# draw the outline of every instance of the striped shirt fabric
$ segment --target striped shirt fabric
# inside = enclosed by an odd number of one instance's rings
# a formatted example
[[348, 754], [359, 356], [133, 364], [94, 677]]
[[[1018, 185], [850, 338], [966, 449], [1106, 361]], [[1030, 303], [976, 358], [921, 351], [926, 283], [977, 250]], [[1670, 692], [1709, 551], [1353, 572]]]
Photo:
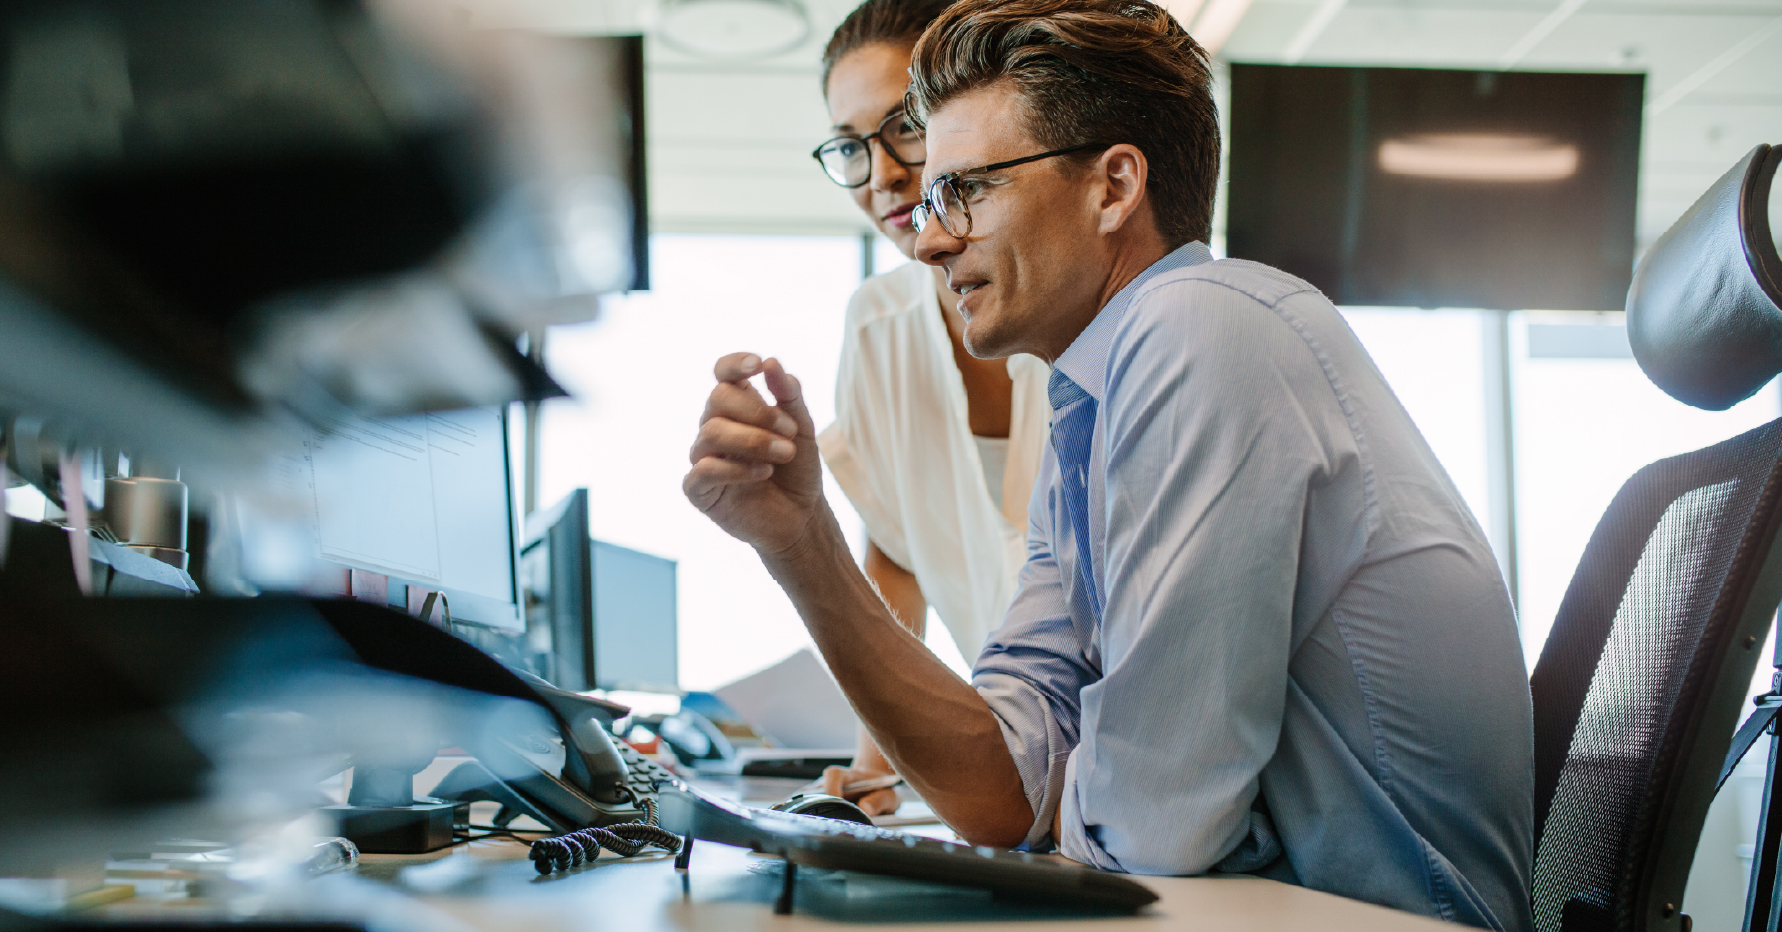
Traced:
[[1490, 547], [1460, 495], [1334, 306], [1308, 284], [1259, 263], [1212, 259], [1204, 244], [1189, 243], [1157, 262], [1113, 298], [1057, 362], [1049, 385], [1054, 427], [1029, 507], [1028, 554], [1009, 613], [977, 661], [972, 682], [998, 717], [1036, 817], [1026, 842], [1108, 870], [1171, 875], [1245, 871], [1472, 926], [1531, 929], [1528, 890], [1532, 853], [1532, 730], [1529, 691], [1512, 608]]

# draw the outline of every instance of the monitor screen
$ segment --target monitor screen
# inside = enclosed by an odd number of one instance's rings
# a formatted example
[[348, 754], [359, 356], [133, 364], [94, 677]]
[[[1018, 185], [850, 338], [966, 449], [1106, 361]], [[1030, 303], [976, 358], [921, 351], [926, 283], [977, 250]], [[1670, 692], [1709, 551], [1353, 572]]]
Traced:
[[596, 540], [593, 545], [593, 580], [595, 610], [594, 643], [595, 682], [600, 688], [677, 692], [678, 686], [676, 562]]
[[1277, 267], [1309, 281], [1339, 305], [1567, 310], [1621, 310], [1631, 278], [1644, 77], [1638, 74], [1505, 72], [1232, 64], [1226, 253]]
[[305, 445], [318, 556], [330, 562], [391, 576], [391, 581], [445, 592], [453, 619], [509, 629], [521, 628], [515, 578], [515, 534], [505, 416], [499, 409], [477, 408], [385, 419], [342, 416], [327, 433], [312, 433]]
[[520, 561], [528, 646], [538, 652], [534, 670], [556, 686], [576, 692], [595, 688], [591, 634], [593, 622], [592, 542], [589, 531], [588, 490], [578, 489], [552, 507], [531, 513], [526, 519], [526, 535]]
[[678, 692], [677, 565], [674, 561], [591, 539], [587, 489], [577, 489], [563, 500], [528, 517], [526, 541], [521, 557], [529, 641], [549, 643], [541, 674], [561, 688], [579, 691], [597, 688], [663, 692]]

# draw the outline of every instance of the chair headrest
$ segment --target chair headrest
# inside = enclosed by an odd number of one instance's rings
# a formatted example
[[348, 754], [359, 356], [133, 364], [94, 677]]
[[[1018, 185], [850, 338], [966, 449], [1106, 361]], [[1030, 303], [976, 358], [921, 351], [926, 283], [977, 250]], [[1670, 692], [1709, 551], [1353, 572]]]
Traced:
[[1720, 179], [1652, 246], [1634, 273], [1626, 304], [1626, 326], [1634, 357], [1649, 378], [1669, 395], [1697, 408], [1723, 410], [1751, 396], [1782, 369], [1782, 263], [1770, 233], [1768, 202], [1772, 180], [1782, 159], [1782, 147], [1759, 145]]

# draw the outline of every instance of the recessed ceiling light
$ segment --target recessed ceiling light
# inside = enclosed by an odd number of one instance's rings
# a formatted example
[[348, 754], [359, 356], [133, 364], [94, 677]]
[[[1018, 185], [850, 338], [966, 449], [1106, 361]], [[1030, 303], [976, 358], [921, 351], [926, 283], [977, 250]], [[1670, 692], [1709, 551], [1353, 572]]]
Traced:
[[657, 36], [665, 45], [687, 54], [702, 58], [726, 60], [757, 60], [790, 51], [803, 43], [810, 33], [809, 17], [799, 0], [666, 0], [661, 8]]

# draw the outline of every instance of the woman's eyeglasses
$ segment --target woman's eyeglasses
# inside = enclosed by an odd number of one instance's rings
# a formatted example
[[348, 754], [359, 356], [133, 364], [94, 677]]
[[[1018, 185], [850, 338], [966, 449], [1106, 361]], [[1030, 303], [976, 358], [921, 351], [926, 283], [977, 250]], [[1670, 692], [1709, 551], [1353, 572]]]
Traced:
[[961, 190], [961, 181], [967, 178], [1005, 169], [1040, 160], [1098, 148], [1107, 148], [1110, 144], [1087, 143], [1079, 145], [938, 176], [929, 186], [925, 199], [911, 211], [911, 221], [918, 232], [924, 231], [931, 218], [938, 220], [943, 230], [952, 237], [963, 238], [970, 234], [972, 221], [965, 194]]
[[920, 167], [926, 160], [925, 142], [921, 133], [909, 120], [905, 111], [900, 109], [887, 116], [879, 125], [874, 133], [865, 136], [841, 135], [824, 143], [811, 153], [833, 182], [846, 188], [856, 188], [870, 181], [872, 167], [871, 142], [875, 140], [892, 159], [906, 167]]

